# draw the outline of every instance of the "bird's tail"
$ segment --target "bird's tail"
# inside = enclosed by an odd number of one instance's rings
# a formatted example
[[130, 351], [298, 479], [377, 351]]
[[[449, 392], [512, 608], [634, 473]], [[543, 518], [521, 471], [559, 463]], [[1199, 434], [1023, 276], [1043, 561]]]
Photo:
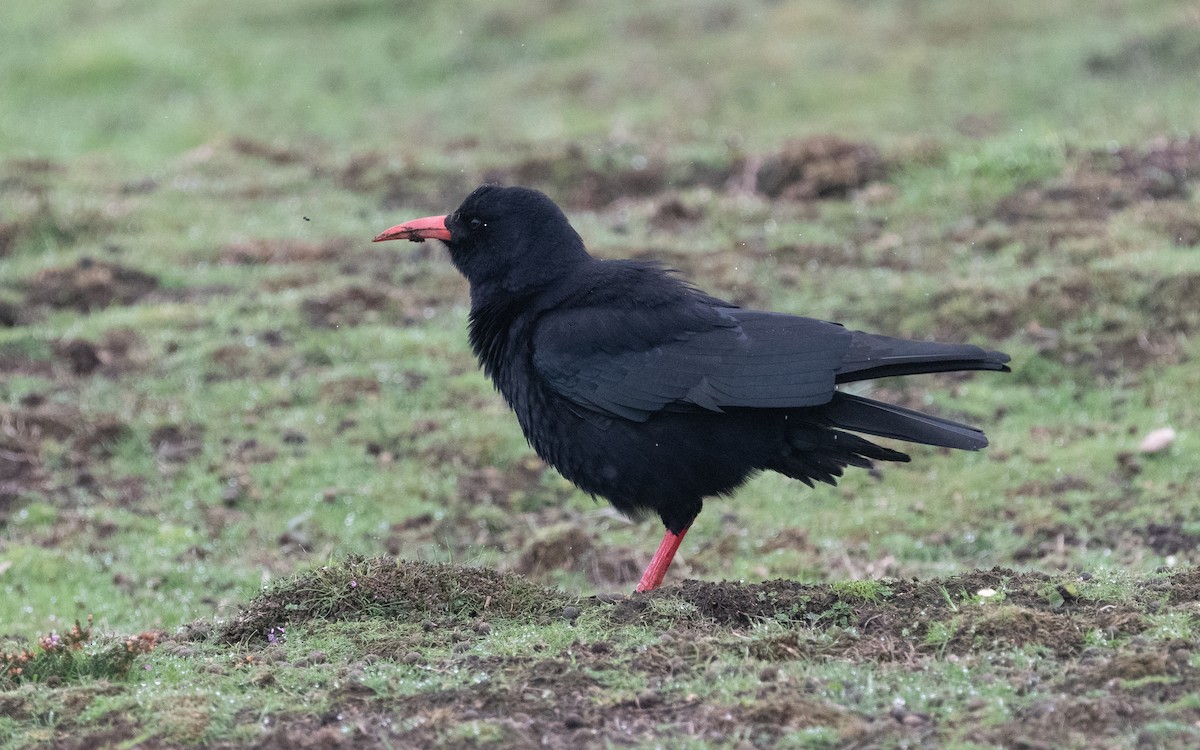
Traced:
[[777, 459], [769, 468], [791, 478], [800, 480], [812, 488], [815, 480], [834, 485], [846, 466], [872, 468], [872, 461], [908, 462], [911, 458], [907, 454], [877, 445], [860, 436], [810, 423], [796, 425], [788, 432], [788, 443], [791, 449]]
[[820, 408], [820, 413], [832, 426], [851, 431], [928, 445], [967, 450], [978, 450], [988, 446], [988, 441], [983, 431], [968, 425], [855, 395], [837, 392], [828, 404]]
[[835, 375], [836, 383], [843, 383], [904, 375], [977, 370], [1008, 372], [1010, 357], [1002, 352], [986, 350], [974, 345], [916, 341], [860, 332], [853, 332], [850, 344]]

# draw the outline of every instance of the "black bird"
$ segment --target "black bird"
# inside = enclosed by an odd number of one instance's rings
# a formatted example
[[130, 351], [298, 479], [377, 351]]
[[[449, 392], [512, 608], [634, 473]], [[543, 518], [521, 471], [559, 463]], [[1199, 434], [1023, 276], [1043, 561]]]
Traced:
[[1007, 371], [1008, 355], [971, 345], [913, 341], [848, 330], [836, 323], [778, 313], [743, 309], [697, 290], [652, 261], [594, 259], [559, 207], [542, 193], [528, 188], [485, 185], [473, 191], [453, 214], [416, 219], [381, 232], [373, 241], [439, 239], [447, 245], [452, 262], [470, 283], [469, 339], [481, 365], [514, 412], [533, 450], [583, 491], [606, 498], [622, 513], [634, 516], [654, 511], [666, 526], [665, 536], [636, 589], [645, 592], [658, 587], [680, 543], [708, 496], [728, 494], [757, 472], [769, 469], [811, 485], [816, 480], [834, 485], [846, 466], [870, 467], [872, 460], [908, 462], [910, 456], [865, 440], [859, 433], [948, 448], [979, 450], [988, 444], [981, 429], [837, 390], [839, 384], [892, 376], [967, 370]]

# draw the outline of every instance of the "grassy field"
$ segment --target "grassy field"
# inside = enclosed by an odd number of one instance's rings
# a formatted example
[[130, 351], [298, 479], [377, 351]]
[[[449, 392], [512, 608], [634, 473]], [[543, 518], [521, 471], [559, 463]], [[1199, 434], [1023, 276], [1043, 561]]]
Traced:
[[[1200, 466], [1197, 462], [1200, 322], [1200, 11], [1181, 2], [1130, 2], [527, 3], [488, 9], [465, 3], [13, 0], [0, 36], [0, 747], [859, 747], [1190, 748], [1200, 743]], [[655, 519], [633, 524], [575, 489], [537, 459], [471, 356], [465, 337], [466, 288], [436, 243], [370, 245], [375, 233], [405, 218], [448, 211], [485, 180], [540, 187], [560, 202], [598, 256], [660, 258], [707, 290], [746, 305], [821, 317], [886, 334], [983, 343], [1013, 355], [1012, 375], [922, 377], [874, 385], [875, 396], [984, 426], [993, 446], [973, 455], [917, 447], [912, 460], [812, 490], [773, 474], [706, 505], [660, 593], [628, 595], [663, 530]]]

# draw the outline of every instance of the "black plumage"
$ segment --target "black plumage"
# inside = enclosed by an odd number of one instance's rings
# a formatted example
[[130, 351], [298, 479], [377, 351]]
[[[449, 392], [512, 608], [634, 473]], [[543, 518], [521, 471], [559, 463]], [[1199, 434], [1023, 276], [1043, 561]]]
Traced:
[[784, 314], [743, 309], [699, 291], [654, 263], [629, 260], [604, 261], [591, 256], [561, 210], [540, 191], [484, 185], [472, 193], [452, 215], [417, 220], [387, 230], [375, 239], [445, 240], [452, 260], [471, 285], [470, 342], [483, 367], [514, 411], [532, 448], [573, 483], [630, 515], [657, 512], [668, 531], [638, 590], [655, 587], [705, 497], [729, 493], [758, 471], [773, 470], [811, 485], [817, 481], [834, 484], [846, 466], [870, 467], [872, 460], [909, 461], [908, 455], [873, 443], [856, 433], [973, 451], [988, 445], [977, 428], [836, 390], [839, 384], [891, 376], [966, 370], [1007, 371], [1008, 355], [975, 346], [912, 341], [848, 330], [835, 323]]

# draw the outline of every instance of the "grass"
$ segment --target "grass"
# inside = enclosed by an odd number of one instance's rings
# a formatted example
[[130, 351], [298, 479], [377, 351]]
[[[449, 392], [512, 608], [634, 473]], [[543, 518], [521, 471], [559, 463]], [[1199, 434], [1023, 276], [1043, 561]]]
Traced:
[[[535, 3], [483, 12], [462, 3], [392, 5], [364, 0], [331, 8], [319, 3], [267, 3], [217, 10], [199, 2], [81, 7], [67, 2], [16, 5], [6, 25], [3, 68], [8, 106], [0, 127], [5, 152], [64, 157], [91, 152], [131, 159], [145, 168], [222, 135], [253, 135], [268, 142], [299, 139], [393, 149], [408, 159], [452, 142], [475, 141], [494, 154], [530, 143], [631, 136], [687, 145], [732, 141], [762, 150], [791, 135], [828, 130], [863, 136], [947, 136], [963, 117], [979, 118], [981, 127], [1089, 143], [1186, 128], [1195, 105], [1176, 93], [1189, 81], [1186, 46], [1157, 45], [1193, 22], [1178, 4], [1148, 1], [1104, 10], [1085, 3], [1014, 4], [985, 8], [948, 2], [924, 3], [917, 11], [903, 2], [888, 2], [865, 12], [825, 1], [794, 8], [741, 8], [728, 3], [613, 4], [600, 9]], [[74, 24], [87, 24], [88, 36], [65, 33]], [[1113, 61], [1101, 74], [1086, 72], [1105, 60]]]
[[[0, 746], [429, 745], [522, 747], [543, 736], [553, 745], [831, 747], [835, 746], [1195, 746], [1198, 509], [1195, 296], [1200, 290], [1194, 61], [1200, 21], [1180, 4], [817, 2], [800, 5], [531, 3], [483, 10], [465, 3], [54, 3], [9, 3], [0, 45], [0, 653], [37, 667], [0, 685]], [[370, 236], [406, 217], [448, 210], [488, 175], [538, 185], [560, 201], [597, 255], [659, 257], [708, 290], [748, 305], [811, 315], [895, 335], [976, 341], [1013, 354], [1012, 375], [878, 383], [874, 395], [985, 426], [993, 445], [977, 455], [914, 447], [912, 460], [811, 491], [771, 474], [701, 513], [660, 595], [625, 598], [662, 529], [626, 521], [540, 465], [465, 344], [466, 286], [434, 245], [369, 246]], [[818, 200], [769, 199], [750, 189], [755, 165], [787, 154], [789, 141], [829, 133], [872, 145], [880, 176]], [[1142, 437], [1168, 425], [1177, 439], [1161, 453], [1140, 452]]]

